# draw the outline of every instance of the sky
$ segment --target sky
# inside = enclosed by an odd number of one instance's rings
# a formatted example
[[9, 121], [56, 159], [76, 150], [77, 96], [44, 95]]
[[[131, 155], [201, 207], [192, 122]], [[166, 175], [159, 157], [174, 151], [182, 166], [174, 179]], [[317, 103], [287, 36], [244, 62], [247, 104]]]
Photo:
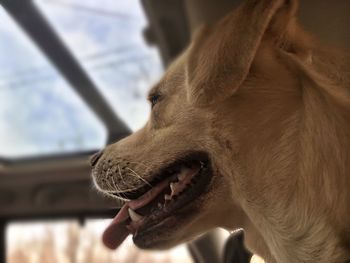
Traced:
[[[14, 158], [57, 153], [73, 152], [98, 149], [104, 146], [106, 138], [106, 130], [102, 124], [34, 44], [16, 24], [0, 5], [0, 157]], [[147, 91], [160, 77], [163, 71], [157, 49], [146, 45], [142, 36], [142, 31], [147, 24], [143, 11], [138, 0], [119, 1], [113, 0], [35, 0], [34, 2], [98, 87], [102, 94], [118, 115], [133, 130], [137, 130], [146, 122], [149, 112], [149, 106], [146, 100]]]

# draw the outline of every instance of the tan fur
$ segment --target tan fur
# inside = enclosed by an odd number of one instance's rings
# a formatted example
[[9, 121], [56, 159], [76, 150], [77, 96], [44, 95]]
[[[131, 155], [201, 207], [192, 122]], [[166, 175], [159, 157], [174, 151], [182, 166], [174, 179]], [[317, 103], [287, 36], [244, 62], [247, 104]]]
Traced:
[[203, 29], [197, 36], [189, 49], [174, 62], [161, 81], [150, 93], [159, 92], [161, 96], [144, 128], [115, 144], [108, 146], [94, 169], [94, 179], [98, 188], [105, 192], [122, 191], [138, 188], [150, 179], [154, 170], [181, 157], [188, 151], [197, 150], [208, 152], [215, 171], [210, 192], [199, 198], [197, 215], [187, 218], [184, 214], [184, 220], [161, 236], [155, 235], [151, 237], [154, 241], [150, 247], [164, 248], [186, 241], [197, 235], [217, 226], [232, 229], [242, 227], [246, 230], [247, 246], [268, 262], [350, 262], [350, 60], [348, 55], [323, 46], [302, 30], [295, 21], [296, 1], [268, 0], [247, 0], [239, 8], [212, 27]]

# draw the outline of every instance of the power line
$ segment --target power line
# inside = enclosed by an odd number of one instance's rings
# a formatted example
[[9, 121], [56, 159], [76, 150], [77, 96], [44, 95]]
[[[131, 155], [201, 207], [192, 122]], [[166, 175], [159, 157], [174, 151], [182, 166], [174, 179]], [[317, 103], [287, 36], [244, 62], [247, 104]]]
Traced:
[[[29, 80], [25, 80], [18, 78], [17, 77], [15, 81], [0, 83], [0, 91], [1, 89], [12, 88], [18, 88], [49, 81], [55, 79], [55, 74], [52, 74], [48, 75], [42, 76], [38, 78], [34, 78]], [[102, 63], [91, 68], [92, 69], [99, 70], [103, 70], [107, 68], [117, 68], [124, 64], [136, 61], [138, 61], [138, 62], [147, 60], [151, 57], [149, 56], [142, 56], [138, 57], [132, 57], [121, 59], [117, 61], [113, 61], [104, 63]]]
[[19, 76], [27, 75], [31, 73], [34, 73], [39, 71], [43, 71], [49, 68], [48, 66], [44, 65], [38, 65], [40, 66], [35, 66], [27, 68], [24, 68], [16, 70], [8, 70], [8, 72], [2, 72], [2, 74], [0, 74], [0, 80], [13, 78], [14, 76], [17, 78]]
[[99, 70], [111, 67], [115, 68], [130, 62], [139, 61], [143, 61], [148, 59], [152, 56], [148, 55], [143, 55], [141, 56], [130, 57], [119, 59], [119, 60], [107, 62], [93, 67], [91, 68], [94, 69]]
[[[138, 44], [129, 44], [129, 45], [118, 47], [108, 50], [96, 52], [97, 53], [87, 55], [80, 59], [78, 60], [85, 61], [94, 61], [105, 58], [105, 57], [114, 56], [122, 53], [124, 54], [128, 52], [129, 51], [135, 52], [135, 50], [138, 46]], [[16, 70], [9, 73], [1, 74], [0, 75], [0, 80], [12, 79], [15, 75], [16, 78], [20, 78], [23, 76], [37, 72], [48, 70], [51, 70], [51, 63], [49, 67], [49, 65], [44, 65], [32, 67], [24, 69]]]
[[130, 44], [123, 46], [117, 47], [109, 50], [101, 51], [97, 52], [93, 54], [86, 55], [82, 60], [94, 60], [102, 58], [107, 56], [114, 55], [122, 53], [126, 53], [129, 51], [133, 51], [134, 53], [139, 46], [139, 44], [133, 43], [134, 44]]
[[52, 1], [46, 1], [47, 3], [59, 5], [63, 7], [68, 7], [74, 9], [76, 9], [78, 11], [83, 11], [95, 14], [95, 15], [99, 15], [113, 17], [113, 18], [122, 19], [133, 20], [137, 19], [137, 17], [129, 15], [129, 14], [118, 12], [113, 12], [101, 9], [98, 9], [83, 5], [70, 3], [62, 1], [56, 1], [50, 0]]

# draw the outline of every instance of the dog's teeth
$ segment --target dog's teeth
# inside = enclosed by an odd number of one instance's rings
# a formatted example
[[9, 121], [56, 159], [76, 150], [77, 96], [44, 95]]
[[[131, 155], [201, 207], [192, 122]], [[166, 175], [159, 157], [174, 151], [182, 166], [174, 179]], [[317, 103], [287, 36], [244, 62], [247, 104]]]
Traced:
[[158, 203], [158, 208], [161, 209], [162, 208], [162, 204], [160, 203]]
[[171, 200], [171, 195], [169, 195], [165, 194], [164, 197], [165, 200]]
[[186, 174], [184, 173], [179, 173], [181, 174], [177, 174], [179, 175], [177, 176], [179, 180], [180, 181], [184, 180], [186, 176]]
[[143, 217], [135, 212], [135, 211], [130, 208], [128, 208], [128, 212], [131, 219], [131, 220], [136, 222], [141, 220]]
[[171, 194], [174, 194], [175, 192], [175, 187], [176, 189], [175, 183], [170, 183]]

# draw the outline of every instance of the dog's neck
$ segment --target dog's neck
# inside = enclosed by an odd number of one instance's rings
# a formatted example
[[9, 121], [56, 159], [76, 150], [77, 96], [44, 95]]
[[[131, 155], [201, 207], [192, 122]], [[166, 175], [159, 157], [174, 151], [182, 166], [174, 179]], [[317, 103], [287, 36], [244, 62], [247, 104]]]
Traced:
[[[295, 163], [299, 165], [289, 174], [296, 179], [292, 180], [291, 188], [293, 192], [289, 192], [289, 199], [287, 203], [281, 203], [275, 207], [285, 212], [281, 218], [279, 213], [272, 214], [268, 221], [276, 226], [277, 233], [271, 233], [269, 243], [274, 247], [270, 247], [278, 262], [344, 262], [349, 259], [349, 251], [344, 248], [344, 241], [341, 233], [347, 233], [348, 229], [344, 226], [344, 222], [350, 222], [349, 213], [343, 213], [349, 199], [348, 193], [341, 193], [338, 189], [344, 189], [344, 185], [349, 185], [349, 166], [350, 160], [349, 121], [341, 116], [341, 109], [335, 103], [329, 103], [328, 99], [314, 87], [306, 86], [303, 90], [303, 106], [294, 121], [299, 118], [299, 131], [294, 134], [299, 136], [296, 147]], [[287, 137], [292, 136], [287, 130], [284, 135]], [[292, 151], [293, 146], [285, 148]], [[288, 153], [284, 156], [288, 159]]]
[[[345, 222], [350, 222], [349, 200], [349, 192], [341, 193], [337, 189], [344, 189], [344, 185], [350, 186], [349, 178], [350, 148], [350, 111], [343, 107], [343, 102], [337, 100], [314, 83], [302, 82], [302, 99], [297, 108], [286, 109], [285, 112], [271, 110], [271, 114], [261, 122], [254, 120], [254, 116], [240, 115], [248, 118], [235, 120], [242, 127], [246, 126], [259, 133], [254, 135], [243, 131], [237, 141], [242, 142], [240, 163], [247, 165], [241, 168], [246, 175], [235, 178], [237, 186], [234, 190], [239, 197], [243, 207], [249, 218], [259, 218], [254, 225], [260, 232], [264, 240], [257, 246], [264, 249], [264, 241], [268, 244], [269, 252], [256, 250], [259, 254], [268, 256], [270, 252], [277, 262], [345, 262], [350, 259], [349, 248], [349, 225]], [[269, 111], [265, 105], [260, 112]], [[260, 200], [250, 198], [258, 195]], [[276, 200], [272, 205], [268, 200]], [[246, 238], [250, 238], [248, 229]], [[282, 193], [283, 197], [275, 194]], [[233, 130], [238, 131], [236, 126]]]
[[[291, 186], [294, 192], [290, 192], [288, 203], [280, 204], [285, 213], [281, 219], [277, 213], [268, 219], [272, 224], [279, 225], [278, 234], [272, 234], [269, 244], [274, 244], [275, 248], [271, 248], [278, 262], [287, 262], [289, 257], [290, 262], [344, 262], [349, 259], [349, 251], [344, 248], [349, 240], [343, 240], [343, 233], [349, 233], [349, 228], [343, 222], [350, 222], [350, 211], [344, 212], [349, 201], [349, 193], [341, 193], [338, 189], [344, 189], [344, 185], [349, 186], [350, 140], [350, 124], [349, 120], [350, 112], [343, 108], [341, 103], [318, 87], [308, 83], [302, 89], [302, 97], [303, 101], [301, 109], [290, 120], [299, 122], [299, 131], [295, 131], [293, 136], [288, 129], [284, 132], [284, 136], [289, 137], [298, 136], [297, 145], [285, 148], [287, 159], [293, 147], [296, 151], [295, 162], [298, 166], [296, 170], [292, 168], [290, 175], [296, 179]], [[292, 160], [289, 165], [294, 165]], [[298, 176], [293, 175], [294, 171]]]

